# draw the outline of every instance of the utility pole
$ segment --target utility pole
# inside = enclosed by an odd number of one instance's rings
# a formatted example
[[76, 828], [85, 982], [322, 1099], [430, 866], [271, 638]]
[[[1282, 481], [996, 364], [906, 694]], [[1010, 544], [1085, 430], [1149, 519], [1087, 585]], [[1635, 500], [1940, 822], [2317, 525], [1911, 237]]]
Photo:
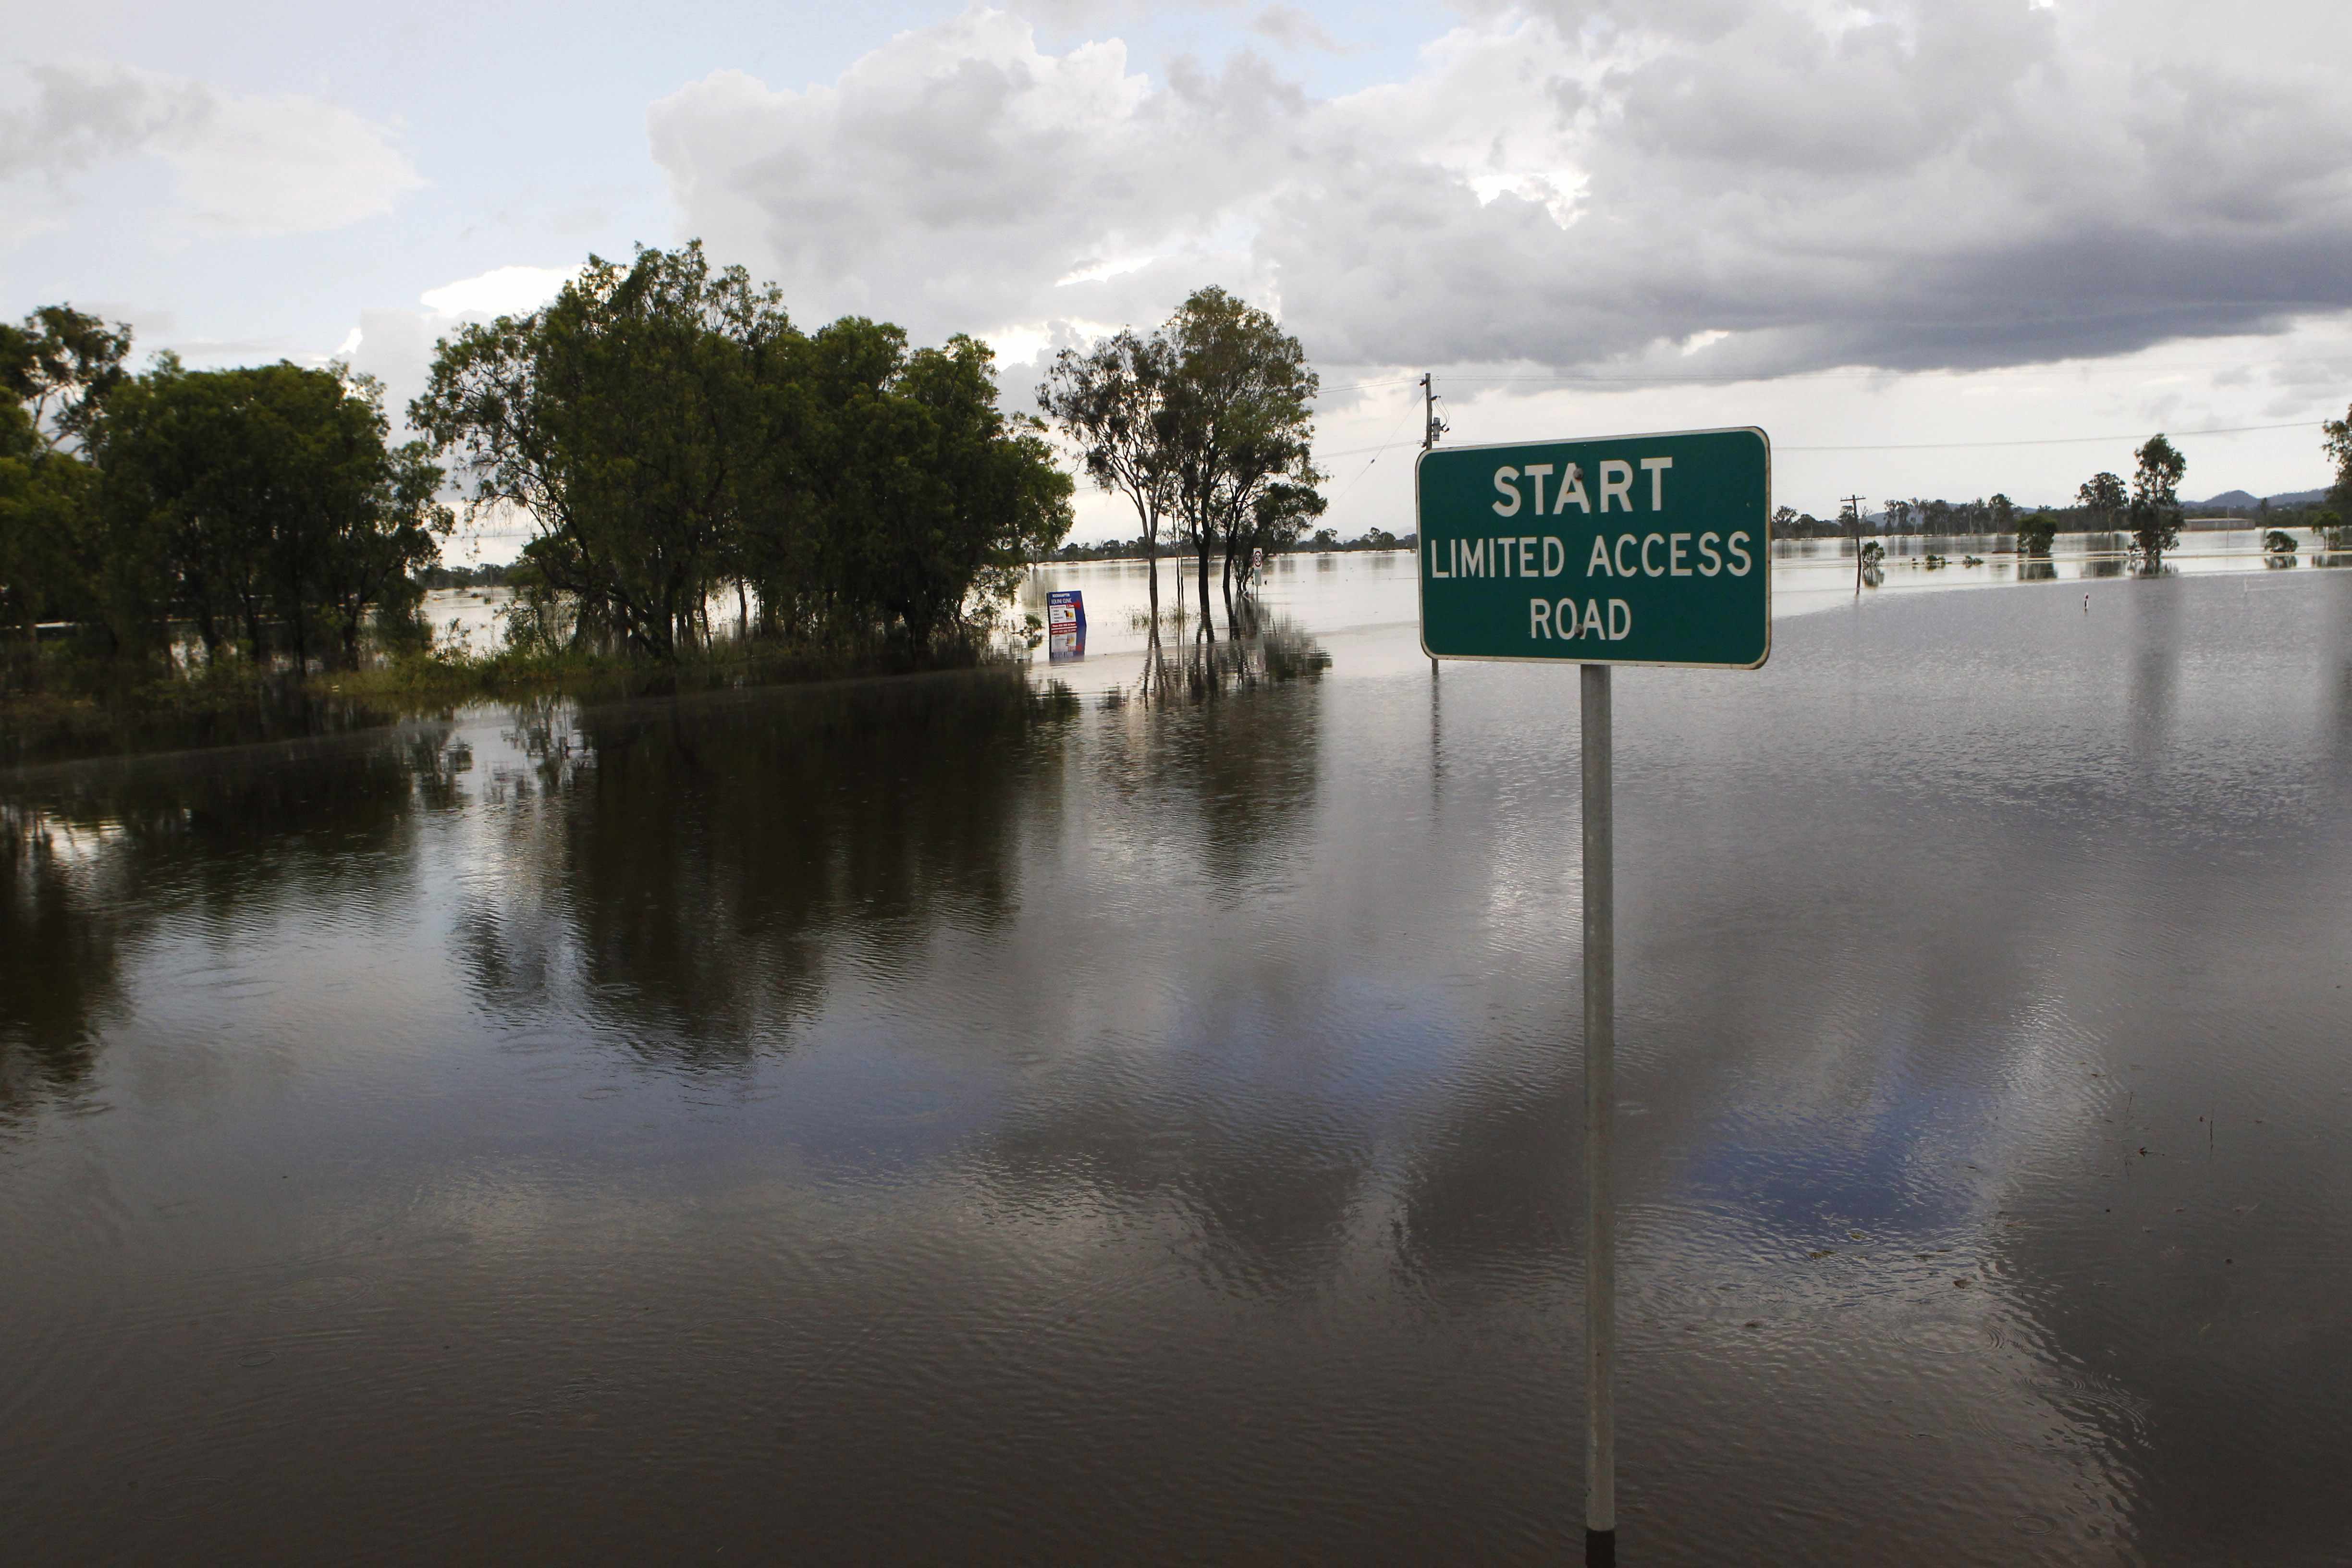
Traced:
[[[1424, 430], [1422, 450], [1425, 453], [1433, 448], [1438, 437], [1447, 427], [1439, 419], [1434, 411], [1433, 374], [1425, 372], [1420, 383], [1424, 395]], [[1438, 676], [1438, 661], [1433, 654], [1431, 660], [1433, 680]], [[1417, 541], [1416, 552], [1417, 557], [1426, 546], [1425, 542]]]
[[1844, 498], [1853, 520], [1856, 567], [1856, 596], [1858, 599], [1863, 584], [1863, 552], [1864, 499], [1857, 495]]

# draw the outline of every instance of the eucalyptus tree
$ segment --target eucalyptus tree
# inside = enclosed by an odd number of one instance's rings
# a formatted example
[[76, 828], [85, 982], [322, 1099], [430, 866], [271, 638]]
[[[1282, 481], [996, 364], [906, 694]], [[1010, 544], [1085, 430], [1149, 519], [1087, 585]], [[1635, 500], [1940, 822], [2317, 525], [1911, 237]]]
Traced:
[[94, 611], [93, 589], [100, 552], [95, 535], [96, 470], [85, 460], [88, 437], [109, 394], [125, 378], [121, 364], [131, 344], [131, 330], [60, 304], [30, 311], [18, 325], [0, 324], [0, 618], [19, 628], [28, 647], [36, 640], [36, 623], [46, 618], [87, 619]]
[[695, 637], [716, 579], [735, 551], [743, 458], [772, 444], [781, 400], [761, 395], [762, 382], [786, 377], [801, 342], [773, 287], [755, 288], [741, 267], [715, 271], [696, 241], [674, 252], [640, 247], [627, 267], [596, 257], [541, 310], [466, 326], [438, 345], [427, 389], [409, 411], [440, 454], [453, 453], [470, 513], [520, 510], [538, 531], [522, 555], [545, 584], [577, 598], [583, 626], [600, 626], [637, 652], [667, 659]]
[[1125, 498], [1136, 512], [1143, 552], [1149, 566], [1148, 591], [1153, 638], [1160, 616], [1157, 570], [1163, 522], [1176, 503], [1178, 483], [1171, 448], [1168, 405], [1174, 374], [1174, 356], [1164, 332], [1144, 336], [1124, 328], [1084, 351], [1063, 348], [1036, 392], [1037, 403], [1079, 453], [1083, 470], [1100, 490]]
[[1317, 488], [1324, 477], [1311, 463], [1312, 404], [1320, 384], [1297, 340], [1283, 331], [1269, 314], [1213, 286], [1190, 295], [1163, 329], [1176, 368], [1167, 405], [1170, 459], [1176, 477], [1176, 499], [1185, 532], [1201, 552], [1198, 572], [1204, 632], [1214, 636], [1207, 606], [1211, 552], [1222, 553], [1223, 595], [1229, 636], [1235, 630], [1232, 579], [1244, 541], [1261, 535], [1286, 542], [1323, 510]]
[[0, 402], [0, 623], [16, 630], [28, 649], [37, 642], [37, 623], [50, 618], [81, 619], [90, 613], [95, 547], [92, 527], [97, 475], [94, 468], [76, 457], [47, 448], [32, 415], [14, 402]]
[[288, 363], [192, 373], [167, 354], [149, 372], [115, 388], [91, 437], [100, 477], [110, 625], [120, 645], [138, 651], [160, 640], [162, 615], [173, 611], [194, 621], [209, 655], [236, 641], [257, 658], [282, 649], [303, 665], [317, 652], [357, 663], [361, 628], [370, 610], [406, 589], [409, 574], [430, 561], [451, 519], [436, 500], [441, 476], [419, 444], [391, 450], [379, 388], [366, 379]]
[[74, 449], [84, 444], [110, 392], [127, 378], [122, 364], [131, 344], [131, 328], [120, 321], [110, 328], [99, 318], [61, 304], [38, 308], [15, 327], [0, 322], [0, 387], [24, 406], [37, 439], [47, 452]]
[[2077, 505], [2088, 513], [2095, 530], [2099, 531], [2113, 531], [2115, 521], [2127, 507], [2127, 496], [2123, 481], [2112, 472], [2101, 471], [2079, 487], [2076, 495]]
[[1069, 484], [1037, 430], [1000, 411], [991, 351], [969, 336], [916, 351], [892, 324], [847, 317], [810, 335], [792, 324], [774, 286], [755, 287], [742, 268], [714, 270], [696, 241], [674, 251], [640, 248], [627, 268], [596, 258], [541, 311], [467, 327], [438, 346], [429, 387], [410, 411], [439, 452], [455, 452], [470, 510], [519, 510], [539, 531], [522, 552], [528, 574], [574, 602], [583, 633], [603, 632], [638, 655], [667, 661], [709, 637], [709, 598], [728, 582], [757, 587], [762, 629], [798, 640], [893, 635], [920, 646], [963, 621], [968, 598], [1006, 594], [1028, 555], [1066, 534]]
[[2136, 451], [2137, 463], [2128, 510], [2136, 546], [2150, 566], [2159, 565], [2163, 552], [2178, 546], [2182, 514], [2176, 491], [2186, 468], [2186, 458], [2159, 432]]
[[2323, 421], [2323, 450], [2334, 468], [2334, 480], [2327, 497], [2336, 507], [2352, 508], [2352, 408], [2347, 408], [2346, 419]]
[[[1055, 547], [1069, 531], [1072, 480], [1059, 468], [1037, 422], [1007, 416], [999, 406], [992, 351], [977, 340], [959, 333], [940, 348], [908, 349], [900, 329], [849, 319], [823, 330], [812, 346], [824, 364], [804, 464], [823, 539], [819, 581], [859, 628], [877, 626], [919, 647], [961, 621], [969, 600], [991, 603], [1010, 596], [1031, 556]], [[837, 342], [850, 353], [827, 354]]]

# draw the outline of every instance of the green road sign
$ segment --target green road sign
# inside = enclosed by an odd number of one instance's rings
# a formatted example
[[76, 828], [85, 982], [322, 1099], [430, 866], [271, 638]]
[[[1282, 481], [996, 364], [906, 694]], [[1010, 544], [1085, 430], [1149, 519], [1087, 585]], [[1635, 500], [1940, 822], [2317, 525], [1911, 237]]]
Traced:
[[1422, 636], [1425, 652], [1442, 658], [1727, 668], [1758, 668], [1769, 654], [1769, 438], [1759, 428], [1733, 429], [1426, 450], [1417, 467]]

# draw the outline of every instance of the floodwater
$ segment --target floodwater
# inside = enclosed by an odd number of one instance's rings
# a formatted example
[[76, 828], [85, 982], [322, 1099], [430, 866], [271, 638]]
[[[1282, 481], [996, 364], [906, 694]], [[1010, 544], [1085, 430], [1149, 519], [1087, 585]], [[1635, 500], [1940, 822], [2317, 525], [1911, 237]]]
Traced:
[[[1425, 663], [1412, 637], [1410, 566], [1303, 563], [1282, 607], [1333, 655], [1328, 672], [1160, 710], [1108, 700], [1127, 654], [1034, 669], [590, 707], [483, 708], [385, 733], [0, 776], [0, 1555], [12, 1560], [1550, 1560], [1580, 1536], [1578, 734], [1566, 670]], [[1627, 1562], [2344, 1563], [2352, 1540], [2352, 571], [2254, 571], [1960, 593], [1879, 592], [1780, 619], [1761, 672], [1618, 673], [1621, 1537]]]

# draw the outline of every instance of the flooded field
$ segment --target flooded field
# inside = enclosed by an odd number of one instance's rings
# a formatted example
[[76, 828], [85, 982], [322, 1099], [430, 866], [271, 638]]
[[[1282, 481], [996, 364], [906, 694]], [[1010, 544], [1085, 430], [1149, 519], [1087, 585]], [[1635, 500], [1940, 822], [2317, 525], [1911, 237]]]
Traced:
[[[0, 1509], [10, 1560], [1552, 1560], [1581, 1537], [1578, 773], [1570, 673], [1421, 658], [1409, 556], [1285, 560], [1265, 597], [1331, 654], [1326, 673], [1161, 710], [1114, 700], [1138, 668], [1137, 568], [1055, 567], [1037, 583], [1087, 592], [1092, 658], [1029, 669], [583, 707], [484, 708], [360, 737], [0, 773]], [[1993, 568], [1909, 569], [1854, 601], [1849, 556], [1780, 562], [1773, 658], [1759, 673], [1622, 671], [1617, 679], [1622, 1542], [1636, 1562], [2343, 1563], [2352, 1543], [2352, 573], [2234, 564], [2136, 579], [1912, 592]]]

